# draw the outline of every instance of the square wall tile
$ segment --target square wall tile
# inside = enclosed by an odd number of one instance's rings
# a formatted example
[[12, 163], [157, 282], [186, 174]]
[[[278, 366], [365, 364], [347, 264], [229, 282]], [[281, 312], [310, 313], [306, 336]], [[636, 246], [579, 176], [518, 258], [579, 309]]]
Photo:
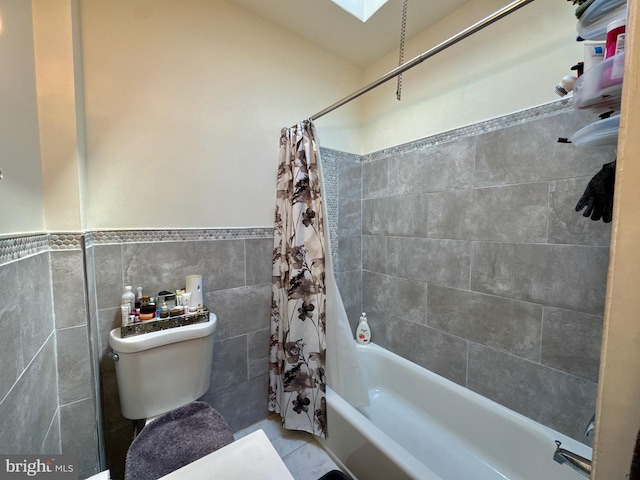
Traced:
[[597, 116], [578, 112], [566, 112], [560, 114], [515, 125], [477, 136], [475, 177], [474, 186], [492, 186], [524, 183], [580, 177], [597, 172], [603, 164], [613, 160], [615, 156], [614, 147], [578, 148], [557, 142], [558, 137], [568, 137], [582, 126], [597, 120]]
[[476, 344], [470, 344], [469, 361], [468, 388], [540, 423], [556, 430], [585, 444], [584, 430], [595, 410], [597, 384], [575, 376]]
[[268, 328], [270, 324], [271, 302], [271, 285], [264, 285], [223, 290], [205, 294], [205, 303], [217, 317], [217, 325], [214, 339], [218, 341]]
[[248, 380], [248, 343], [246, 335], [215, 342], [213, 354], [210, 386], [209, 391], [216, 392], [232, 386], [240, 384]]
[[363, 193], [362, 198], [365, 199], [381, 197], [387, 195], [387, 160], [385, 159], [363, 163], [362, 169]]
[[450, 335], [429, 327], [398, 319], [394, 319], [387, 326], [388, 348], [395, 353], [427, 369], [463, 386], [466, 384], [467, 366], [467, 348], [468, 342], [460, 338]]
[[270, 284], [272, 280], [272, 263], [274, 244], [274, 238], [263, 238], [259, 239], [245, 239], [246, 261], [246, 285], [251, 285]]
[[[197, 274], [203, 275], [203, 291], [206, 293], [245, 285], [245, 257], [244, 240], [215, 240], [212, 241], [164, 242], [129, 244], [122, 245], [123, 253], [124, 282], [135, 287], [142, 285], [144, 294], [154, 295], [163, 290], [172, 291], [185, 286], [186, 275]], [[122, 292], [115, 301], [119, 304]]]
[[429, 201], [427, 195], [408, 195], [371, 199], [363, 202], [363, 233], [370, 235], [386, 235], [416, 237], [428, 237], [428, 223]]
[[87, 399], [81, 401], [62, 406], [60, 409], [61, 420], [62, 450], [63, 454], [67, 453], [77, 455], [78, 459], [78, 471], [85, 471], [94, 468], [98, 465], [98, 448], [97, 429], [94, 403], [93, 399]]
[[470, 242], [455, 240], [444, 240], [413, 238], [389, 237], [387, 241], [387, 273], [391, 275], [450, 287], [468, 289], [472, 246]]
[[424, 324], [426, 319], [427, 297], [427, 284], [420, 282], [387, 275], [383, 275], [370, 272], [363, 272], [363, 311], [367, 312], [374, 311], [387, 317], [397, 317], [411, 322]]
[[593, 382], [598, 382], [603, 325], [603, 317], [567, 310], [549, 307], [545, 307], [542, 337], [542, 363], [553, 368], [584, 378]]
[[609, 248], [603, 247], [493, 243], [479, 243], [474, 244], [471, 281], [471, 290], [520, 300], [595, 314], [603, 314], [609, 254]]
[[87, 325], [86, 311], [84, 256], [81, 250], [51, 251], [51, 262], [55, 320], [56, 328], [64, 328]]
[[389, 160], [388, 195], [395, 195], [416, 194], [440, 191], [466, 189], [471, 187], [474, 173], [475, 137], [468, 137], [441, 144], [421, 147], [414, 150], [409, 150]]
[[12, 389], [0, 404], [0, 451], [6, 454], [22, 454], [26, 452], [36, 453], [40, 451], [50, 431], [50, 428], [58, 409], [58, 399], [55, 352], [55, 338], [51, 335]]
[[584, 211], [576, 212], [575, 207], [583, 194], [592, 177], [581, 177], [576, 179], [559, 180], [550, 182], [549, 243], [578, 245], [609, 246], [611, 239], [611, 223], [606, 224], [601, 220], [596, 222], [582, 215]]
[[480, 240], [502, 242], [546, 243], [547, 235], [548, 199], [549, 183], [535, 183], [501, 187], [435, 193], [429, 196], [429, 223], [428, 227], [429, 237], [468, 240]]
[[57, 340], [57, 361], [59, 389], [59, 400], [61, 405], [93, 397], [93, 380], [89, 350], [89, 342], [86, 326], [81, 326], [63, 329], [56, 332]]
[[542, 327], [542, 306], [534, 304], [466, 291], [430, 285], [428, 295], [427, 325], [450, 334], [534, 361], [540, 361], [540, 342]]

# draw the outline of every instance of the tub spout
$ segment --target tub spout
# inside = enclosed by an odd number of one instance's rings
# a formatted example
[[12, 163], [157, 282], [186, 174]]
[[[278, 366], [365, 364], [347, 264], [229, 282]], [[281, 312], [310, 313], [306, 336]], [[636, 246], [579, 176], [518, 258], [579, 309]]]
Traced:
[[595, 427], [595, 414], [594, 414], [589, 422], [587, 426], [584, 434], [585, 436], [590, 438], [593, 434]]
[[554, 453], [553, 459], [560, 464], [566, 464], [588, 478], [590, 477], [592, 465], [591, 460], [569, 451], [561, 447], [561, 442], [556, 440], [555, 442], [557, 447]]

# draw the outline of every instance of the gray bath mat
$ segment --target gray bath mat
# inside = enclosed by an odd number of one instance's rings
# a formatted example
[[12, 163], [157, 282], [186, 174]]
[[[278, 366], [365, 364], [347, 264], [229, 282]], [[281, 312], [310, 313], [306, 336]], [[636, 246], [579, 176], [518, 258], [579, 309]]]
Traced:
[[156, 480], [234, 441], [233, 435], [225, 419], [207, 403], [196, 401], [162, 415], [145, 427], [133, 441], [127, 453], [125, 463], [125, 480]]

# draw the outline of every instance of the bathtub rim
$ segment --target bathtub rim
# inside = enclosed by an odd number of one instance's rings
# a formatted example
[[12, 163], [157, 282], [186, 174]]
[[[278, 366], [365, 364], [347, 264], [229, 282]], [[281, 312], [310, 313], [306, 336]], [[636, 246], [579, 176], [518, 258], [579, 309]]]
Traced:
[[[456, 383], [389, 350], [374, 343], [366, 345], [356, 344], [356, 351], [364, 353], [370, 352], [378, 355], [382, 358], [425, 378], [427, 382], [435, 382], [440, 386], [451, 390], [453, 394], [460, 395], [482, 408], [486, 408], [512, 421], [531, 432], [533, 436], [549, 444], [550, 453], [547, 461], [553, 461], [554, 440], [560, 440], [565, 447], [587, 458], [592, 459], [592, 448], [555, 430], [527, 417], [476, 392]], [[374, 424], [358, 410], [328, 387], [327, 392], [327, 404], [339, 412], [348, 423], [377, 448], [383, 452], [395, 466], [410, 478], [423, 480], [442, 479], [412, 454], [399, 445], [396, 441]], [[349, 473], [353, 478], [357, 478], [329, 445], [331, 441], [331, 416], [328, 416], [328, 438], [320, 443], [323, 448], [345, 472]], [[366, 385], [369, 391], [375, 391], [376, 385]]]
[[517, 423], [532, 428], [536, 433], [545, 437], [555, 437], [571, 450], [588, 459], [592, 459], [592, 448], [585, 444], [538, 422], [526, 416], [472, 390], [448, 379], [397, 354], [374, 343], [364, 345], [356, 343], [356, 350], [365, 352], [368, 350], [377, 352], [407, 368], [419, 375], [423, 375], [431, 381], [435, 381], [440, 385], [449, 388], [467, 398], [479, 404], [511, 419]]

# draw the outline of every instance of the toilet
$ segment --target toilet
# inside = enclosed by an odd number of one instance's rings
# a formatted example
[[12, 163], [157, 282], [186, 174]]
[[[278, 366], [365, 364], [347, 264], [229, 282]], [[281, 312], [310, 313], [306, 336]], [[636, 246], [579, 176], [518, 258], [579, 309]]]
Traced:
[[213, 336], [218, 318], [211, 312], [209, 321], [154, 332], [122, 337], [120, 327], [110, 331], [109, 340], [113, 353], [122, 415], [131, 420], [146, 420], [145, 425], [133, 441], [128, 450], [125, 462], [125, 480], [155, 480], [233, 442], [233, 435], [225, 419], [207, 403], [196, 401], [209, 389], [213, 348]]
[[116, 375], [119, 392], [121, 411], [124, 417], [133, 420], [144, 419], [148, 422], [154, 418], [200, 398], [209, 389], [213, 348], [213, 336], [217, 322], [216, 314], [210, 313], [210, 321], [137, 335], [122, 337], [120, 328], [110, 330], [109, 343], [114, 353]]

